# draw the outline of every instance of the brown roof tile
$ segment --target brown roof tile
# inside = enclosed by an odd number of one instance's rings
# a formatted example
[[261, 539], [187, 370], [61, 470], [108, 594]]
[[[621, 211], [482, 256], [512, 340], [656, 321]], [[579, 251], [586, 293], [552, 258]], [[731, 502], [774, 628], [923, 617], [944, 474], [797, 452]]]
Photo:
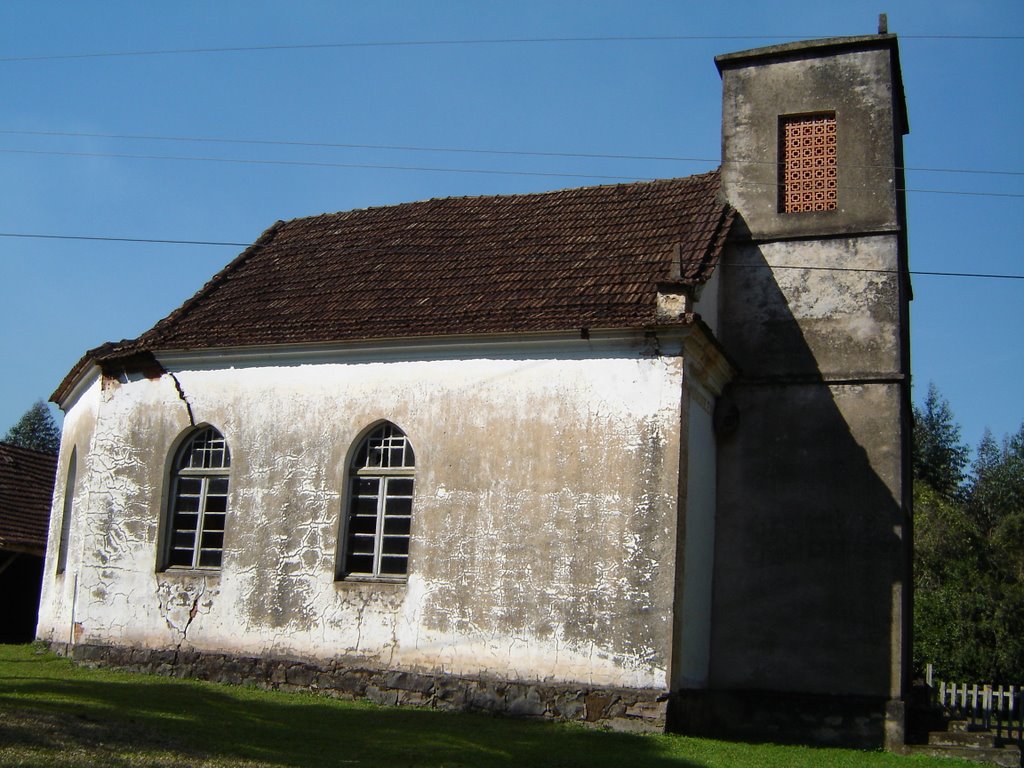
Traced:
[[718, 171], [686, 178], [572, 189], [536, 194], [438, 199], [324, 215], [276, 223], [187, 302], [136, 340], [104, 345], [87, 354], [54, 395], [58, 398], [87, 364], [152, 350], [184, 350], [274, 344], [293, 344], [432, 336], [639, 327], [655, 325], [657, 283], [669, 280], [676, 246], [681, 254], [681, 282], [698, 285], [715, 269], [733, 213], [720, 197]]
[[45, 551], [57, 460], [57, 456], [0, 442], [0, 549], [15, 549], [41, 554]]

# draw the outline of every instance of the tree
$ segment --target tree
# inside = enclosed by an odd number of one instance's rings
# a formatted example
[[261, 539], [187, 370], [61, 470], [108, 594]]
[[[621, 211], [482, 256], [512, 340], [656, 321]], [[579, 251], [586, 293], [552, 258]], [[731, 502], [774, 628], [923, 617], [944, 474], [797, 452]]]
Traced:
[[974, 462], [965, 505], [966, 511], [985, 536], [988, 560], [987, 570], [992, 582], [990, 589], [993, 609], [990, 621], [995, 650], [993, 662], [996, 669], [996, 679], [1019, 683], [1024, 666], [1024, 423], [1016, 433], [1005, 437], [999, 445], [987, 431]]
[[986, 430], [965, 481], [966, 452], [959, 442], [959, 431], [948, 405], [932, 386], [923, 409], [915, 409], [914, 472], [914, 586], [914, 655], [919, 668], [928, 662], [934, 663], [943, 677], [982, 682], [1020, 684], [1024, 661], [1024, 426], [1000, 443]]
[[972, 478], [967, 492], [968, 511], [988, 535], [993, 535], [1008, 517], [1024, 514], [1024, 424], [1015, 435], [1004, 437], [1002, 444], [998, 444], [987, 429], [977, 450], [977, 456], [972, 466]]
[[14, 445], [39, 451], [54, 454], [58, 453], [60, 442], [60, 433], [45, 403], [39, 399], [6, 434], [4, 441]]
[[914, 406], [913, 455], [913, 476], [949, 499], [957, 495], [964, 480], [964, 470], [968, 461], [968, 448], [960, 442], [960, 427], [955, 421], [949, 403], [943, 398], [934, 384], [930, 384], [923, 409]]
[[914, 480], [914, 657], [919, 667], [932, 662], [945, 679], [989, 679], [991, 649], [995, 644], [985, 617], [992, 613], [991, 590], [986, 573], [985, 543], [976, 524], [966, 513], [959, 501], [943, 495], [921, 480]]

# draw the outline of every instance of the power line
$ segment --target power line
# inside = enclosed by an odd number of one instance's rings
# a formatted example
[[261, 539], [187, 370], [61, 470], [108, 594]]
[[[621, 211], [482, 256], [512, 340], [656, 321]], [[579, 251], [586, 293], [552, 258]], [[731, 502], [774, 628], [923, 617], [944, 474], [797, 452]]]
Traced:
[[380, 150], [518, 156], [553, 157], [591, 159], [609, 159], [717, 163], [718, 159], [714, 158], [596, 153], [561, 152], [423, 146], [325, 142], [290, 140], [171, 136], [51, 131], [0, 130], [1, 135], [51, 136], [183, 142], [256, 145], [292, 146], [315, 148], [369, 149]]
[[123, 242], [136, 243], [188, 245], [247, 247], [253, 243], [221, 241], [210, 241], [171, 239], [137, 238], [102, 236], [64, 235], [32, 233], [20, 233], [0, 232], [0, 237], [86, 241]]
[[[1024, 193], [980, 192], [976, 191], [933, 189], [902, 187], [894, 187], [895, 192], [930, 194], [982, 197], [1024, 198]], [[737, 186], [769, 188], [776, 188], [780, 185], [776, 182], [738, 181]], [[837, 185], [835, 189], [839, 191], [858, 189], [863, 190], [869, 188], [865, 186], [856, 187], [845, 185]]]
[[99, 157], [106, 158], [206, 162], [248, 165], [266, 165], [304, 167], [345, 168], [450, 173], [550, 177], [605, 180], [620, 182], [650, 180], [655, 179], [635, 176], [588, 174], [561, 172], [517, 171], [507, 170], [419, 166], [388, 164], [354, 163], [346, 163], [319, 161], [298, 161], [243, 158], [149, 155], [118, 153], [26, 150], [0, 148], [0, 153], [11, 154], [42, 155], [77, 157]]
[[[727, 262], [721, 262], [719, 266], [736, 268], [787, 269], [795, 269], [807, 271], [818, 271], [887, 274], [902, 274], [902, 270], [890, 269], [828, 266], [794, 265], [746, 264]], [[1010, 280], [1024, 280], [1024, 274], [968, 273], [962, 272], [929, 271], [919, 270], [909, 270], [909, 275], [972, 278], [984, 278]]]
[[[364, 41], [329, 43], [266, 45], [120, 51], [0, 57], [0, 63], [177, 55], [336, 49], [502, 45], [535, 44], [648, 42], [720, 41], [739, 40], [804, 40], [830, 36], [758, 35], [661, 35], [657, 36], [604, 36], [570, 37], [456, 39], [440, 40]], [[899, 35], [904, 40], [1013, 41], [1024, 40], [1024, 36], [1004, 35]]]
[[[34, 233], [0, 232], [0, 237], [86, 241], [121, 242], [132, 243], [211, 246], [249, 247], [252, 243], [224, 241], [143, 238], [103, 236], [65, 235]], [[744, 264], [723, 261], [719, 266], [734, 268], [798, 269], [808, 271], [819, 271], [888, 274], [901, 274], [902, 270], [874, 268], [798, 265]], [[1007, 280], [1024, 280], [1024, 274], [969, 273], [960, 272], [910, 270], [909, 275], [969, 278], [981, 278]]]
[[1006, 274], [974, 273], [943, 272], [941, 271], [919, 271], [911, 270], [909, 274], [914, 275], [949, 277], [982, 278], [987, 278], [1013, 280], [1024, 280], [1024, 275]]
[[[681, 162], [693, 162], [718, 164], [721, 159], [664, 155], [638, 155], [607, 153], [559, 152], [548, 151], [419, 146], [411, 145], [367, 144], [272, 139], [252, 139], [190, 136], [176, 136], [60, 131], [0, 130], [0, 135], [44, 136], [154, 141], [169, 142], [285, 146], [338, 149], [363, 149], [399, 151], [471, 154], [526, 157], [546, 157]], [[998, 170], [904, 166], [896, 170], [923, 172], [1016, 176], [1024, 176], [1024, 171], [1002, 171]], [[735, 160], [730, 162], [745, 165], [777, 165], [777, 161]], [[839, 164], [844, 168], [867, 168], [883, 166]]]
[[[657, 181], [657, 177], [547, 171], [535, 171], [402, 165], [398, 164], [349, 163], [318, 161], [276, 160], [252, 158], [233, 158], [198, 156], [152, 155], [121, 153], [38, 150], [0, 148], [0, 153], [31, 155], [152, 160], [219, 163], [245, 165], [264, 165], [298, 167], [340, 168], [426, 172], [587, 179], [616, 182]], [[953, 190], [910, 188], [896, 188], [897, 192], [987, 197], [1024, 198], [1023, 193], [978, 192]], [[776, 183], [741, 182], [749, 186], [776, 186]], [[838, 191], [852, 188], [839, 186]]]

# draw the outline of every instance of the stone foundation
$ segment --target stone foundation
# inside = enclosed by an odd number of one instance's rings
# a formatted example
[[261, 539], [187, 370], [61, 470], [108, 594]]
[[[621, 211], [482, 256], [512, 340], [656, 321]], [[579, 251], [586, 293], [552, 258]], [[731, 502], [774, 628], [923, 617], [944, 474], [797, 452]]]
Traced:
[[871, 697], [841, 696], [755, 691], [706, 691], [684, 690], [673, 696], [668, 722], [668, 729], [692, 735], [781, 743], [809, 744], [862, 749], [886, 749], [899, 752], [903, 747], [903, 702]]
[[580, 684], [520, 682], [369, 668], [338, 660], [318, 664], [305, 661], [190, 651], [160, 650], [84, 644], [73, 645], [55, 644], [53, 649], [81, 664], [106, 666], [129, 671], [288, 691], [313, 691], [344, 699], [365, 699], [388, 706], [417, 706], [456, 711], [474, 711], [508, 716], [583, 722], [626, 731], [664, 732], [666, 722], [667, 692], [651, 689], [596, 688]]

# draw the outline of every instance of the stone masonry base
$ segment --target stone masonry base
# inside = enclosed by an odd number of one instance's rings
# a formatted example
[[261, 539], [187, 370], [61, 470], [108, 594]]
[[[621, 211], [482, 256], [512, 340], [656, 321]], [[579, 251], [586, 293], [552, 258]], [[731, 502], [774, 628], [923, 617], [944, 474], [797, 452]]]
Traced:
[[252, 657], [194, 651], [159, 650], [88, 644], [54, 644], [53, 649], [82, 664], [99, 665], [139, 672], [288, 691], [310, 690], [345, 699], [366, 699], [381, 705], [416, 706], [459, 711], [476, 711], [511, 716], [584, 722], [627, 731], [661, 731], [665, 730], [667, 693], [654, 689], [626, 689], [593, 687], [582, 684], [515, 682], [493, 679], [368, 668], [340, 660], [318, 663], [278, 658]]
[[835, 696], [788, 692], [689, 690], [673, 695], [668, 721], [669, 730], [695, 735], [754, 741], [808, 744], [864, 749], [884, 748], [896, 752], [902, 751], [904, 742], [904, 710], [901, 702], [882, 698], [854, 696]]

